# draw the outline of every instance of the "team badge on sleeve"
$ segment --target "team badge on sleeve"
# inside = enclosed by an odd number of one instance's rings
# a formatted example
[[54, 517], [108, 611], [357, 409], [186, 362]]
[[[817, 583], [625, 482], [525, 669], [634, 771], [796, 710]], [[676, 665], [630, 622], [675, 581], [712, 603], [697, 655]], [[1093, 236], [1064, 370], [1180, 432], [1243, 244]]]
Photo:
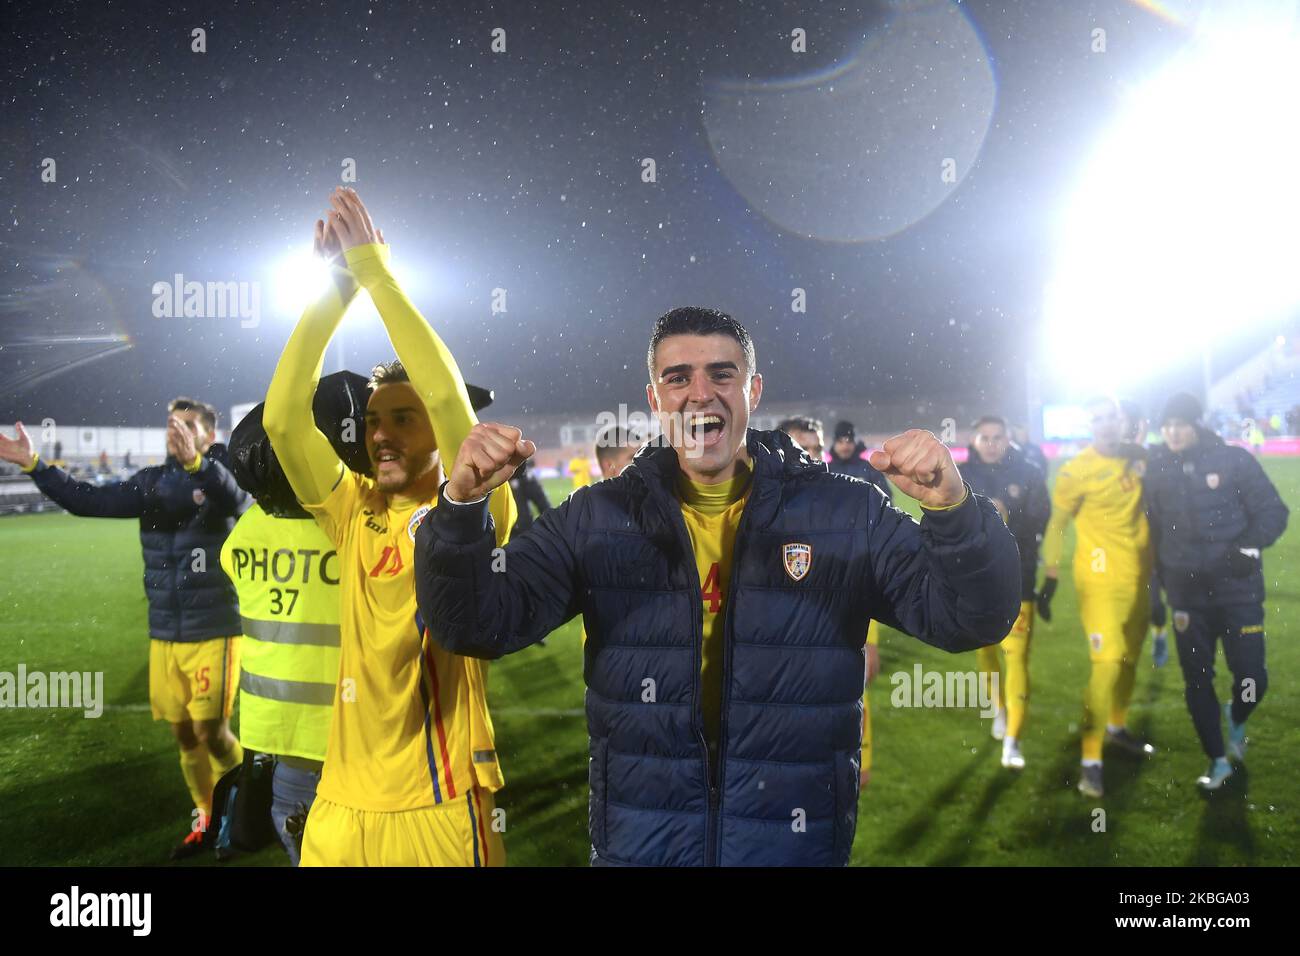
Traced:
[[206, 497], [204, 491], [198, 488], [192, 489], [192, 498], [195, 504], [201, 506], [205, 503]]
[[810, 570], [812, 553], [812, 545], [797, 543], [784, 544], [783, 550], [785, 571], [790, 578], [796, 582], [802, 580]]
[[1218, 488], [1221, 479], [1217, 473], [1210, 473], [1206, 475], [1206, 484], [1212, 491]]
[[1190, 622], [1190, 618], [1189, 613], [1185, 611], [1175, 610], [1173, 616], [1173, 621], [1175, 629], [1178, 633], [1182, 633], [1186, 631]]

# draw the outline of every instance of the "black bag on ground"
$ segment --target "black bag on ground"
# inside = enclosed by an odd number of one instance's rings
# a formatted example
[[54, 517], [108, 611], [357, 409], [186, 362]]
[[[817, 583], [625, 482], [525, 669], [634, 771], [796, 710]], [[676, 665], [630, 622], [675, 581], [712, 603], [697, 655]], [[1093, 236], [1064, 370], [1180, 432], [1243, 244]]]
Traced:
[[226, 859], [240, 852], [247, 853], [255, 852], [278, 840], [272, 818], [272, 781], [275, 764], [274, 756], [246, 750], [242, 764], [226, 773], [214, 787], [213, 812], [205, 837], [205, 843], [215, 849], [218, 859]]

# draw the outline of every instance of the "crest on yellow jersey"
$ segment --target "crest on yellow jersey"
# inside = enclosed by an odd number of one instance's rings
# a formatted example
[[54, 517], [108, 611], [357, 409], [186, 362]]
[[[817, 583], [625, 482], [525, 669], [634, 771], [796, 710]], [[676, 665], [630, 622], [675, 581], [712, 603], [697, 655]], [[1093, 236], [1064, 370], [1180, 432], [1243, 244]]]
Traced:
[[414, 543], [416, 533], [422, 521], [432, 509], [430, 505], [423, 505], [412, 515], [408, 522], [407, 531], [409, 537]]
[[812, 555], [812, 546], [808, 544], [796, 543], [790, 543], [783, 546], [784, 567], [788, 576], [796, 582], [802, 580], [810, 570]]

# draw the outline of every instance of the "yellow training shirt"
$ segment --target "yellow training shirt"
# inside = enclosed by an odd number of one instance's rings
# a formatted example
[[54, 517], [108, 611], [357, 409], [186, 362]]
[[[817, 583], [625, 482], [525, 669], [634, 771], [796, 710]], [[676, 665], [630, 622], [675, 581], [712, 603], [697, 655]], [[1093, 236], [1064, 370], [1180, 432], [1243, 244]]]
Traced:
[[679, 473], [677, 487], [683, 516], [693, 547], [701, 588], [703, 636], [701, 673], [702, 703], [705, 734], [711, 753], [715, 752], [719, 739], [723, 690], [722, 673], [725, 652], [724, 639], [725, 610], [736, 536], [750, 486], [751, 473], [747, 470], [727, 482], [711, 485], [694, 482]]
[[[339, 569], [340, 657], [325, 763], [318, 794], [333, 803], [364, 812], [409, 811], [464, 798], [473, 785], [495, 791], [503, 782], [496, 756], [486, 698], [486, 663], [448, 654], [430, 640], [418, 617], [413, 575], [414, 539], [419, 523], [436, 502], [382, 494], [371, 480], [346, 469], [314, 422], [312, 404], [329, 340], [359, 287], [367, 291], [427, 413], [444, 466], [450, 465], [476, 421], [464, 382], [450, 351], [403, 292], [389, 268], [390, 248], [377, 242], [353, 247], [345, 251], [346, 269], [335, 263], [330, 287], [304, 313], [285, 347], [268, 391], [263, 421], [279, 460], [303, 507], [312, 513], [336, 549]], [[498, 543], [503, 545], [516, 514], [508, 484], [490, 498]]]
[[[418, 620], [413, 574], [415, 532], [435, 503], [380, 493], [371, 479], [345, 470], [339, 483], [321, 505], [305, 505], [334, 543], [340, 559], [340, 664], [326, 759], [318, 793], [329, 801], [358, 810], [393, 811], [427, 807], [464, 796], [473, 784], [494, 791], [503, 786], [486, 699], [486, 662], [442, 651]], [[490, 503], [498, 544], [503, 545], [515, 514], [508, 484], [494, 491]]]
[[1053, 491], [1053, 516], [1044, 537], [1043, 558], [1047, 567], [1059, 566], [1064, 544], [1065, 527], [1073, 517], [1077, 533], [1073, 570], [1076, 588], [1128, 588], [1140, 583], [1144, 586], [1151, 569], [1148, 526], [1142, 502], [1141, 463], [1120, 457], [1104, 456], [1089, 446], [1059, 469]]
[[568, 462], [575, 490], [591, 484], [591, 467], [589, 459], [582, 457], [575, 457]]

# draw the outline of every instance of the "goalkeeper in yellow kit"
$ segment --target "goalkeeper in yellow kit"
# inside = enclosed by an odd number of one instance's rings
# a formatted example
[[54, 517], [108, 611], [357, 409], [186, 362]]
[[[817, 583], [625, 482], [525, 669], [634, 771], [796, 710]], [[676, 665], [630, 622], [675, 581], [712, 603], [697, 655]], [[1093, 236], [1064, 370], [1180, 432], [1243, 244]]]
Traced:
[[1123, 443], [1121, 411], [1114, 399], [1104, 398], [1088, 403], [1093, 436], [1091, 444], [1059, 469], [1053, 493], [1052, 516], [1044, 538], [1045, 583], [1038, 600], [1039, 615], [1050, 622], [1050, 602], [1056, 587], [1066, 527], [1073, 518], [1077, 534], [1073, 571], [1083, 627], [1089, 643], [1092, 671], [1085, 696], [1082, 735], [1082, 769], [1078, 789], [1089, 797], [1102, 797], [1102, 740], [1139, 755], [1150, 756], [1155, 748], [1131, 734], [1125, 724], [1150, 613], [1148, 589], [1152, 566], [1148, 527], [1142, 500], [1143, 461]]
[[[448, 653], [432, 642], [418, 614], [412, 577], [414, 532], [437, 501], [443, 460], [452, 460], [476, 421], [464, 382], [452, 355], [400, 289], [388, 268], [388, 248], [355, 192], [337, 188], [327, 220], [316, 223], [316, 250], [332, 259], [333, 287], [303, 315], [280, 359], [265, 402], [264, 425], [295, 494], [336, 545], [340, 566], [340, 664], [324, 767], [304, 835], [301, 865], [501, 865], [505, 858], [491, 794], [502, 786], [486, 699], [486, 666], [480, 661]], [[362, 433], [375, 477], [360, 476], [345, 467], [313, 421], [312, 402], [327, 345], [360, 285], [368, 289], [400, 360], [374, 369]], [[501, 545], [516, 516], [509, 488], [502, 486], [489, 502]]]

